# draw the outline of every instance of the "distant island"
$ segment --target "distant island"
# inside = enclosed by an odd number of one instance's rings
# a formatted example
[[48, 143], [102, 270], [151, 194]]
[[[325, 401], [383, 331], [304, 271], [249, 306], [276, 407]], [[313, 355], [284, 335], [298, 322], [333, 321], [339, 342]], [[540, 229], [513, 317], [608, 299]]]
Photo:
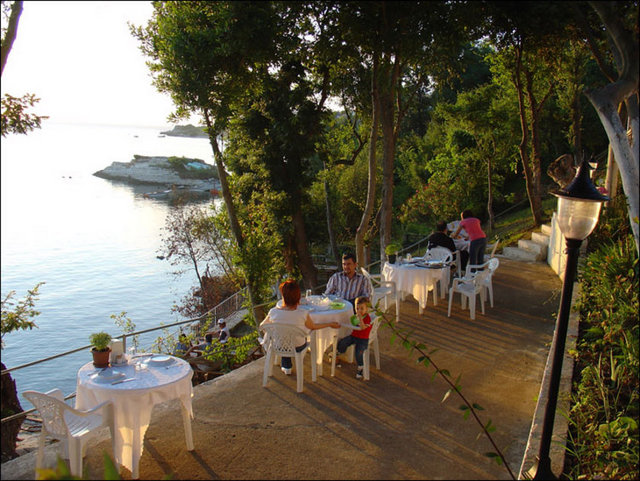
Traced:
[[208, 138], [208, 135], [204, 132], [205, 126], [195, 126], [191, 124], [185, 125], [176, 125], [173, 129], [169, 131], [164, 131], [160, 133], [169, 136], [186, 137], [203, 138]]
[[93, 175], [105, 179], [125, 182], [131, 184], [147, 184], [170, 187], [180, 187], [192, 190], [199, 190], [208, 191], [220, 189], [217, 169], [201, 160], [182, 157], [154, 157], [134, 155], [134, 159], [129, 162], [114, 162], [103, 170], [97, 171]]

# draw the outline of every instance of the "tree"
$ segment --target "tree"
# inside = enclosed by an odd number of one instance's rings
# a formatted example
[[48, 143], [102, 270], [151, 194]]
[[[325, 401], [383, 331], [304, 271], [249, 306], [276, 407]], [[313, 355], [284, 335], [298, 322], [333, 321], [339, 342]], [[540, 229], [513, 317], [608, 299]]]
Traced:
[[[34, 106], [39, 100], [34, 94], [28, 93], [21, 97], [15, 97], [6, 93], [1, 100], [2, 113], [0, 120], [0, 133], [4, 138], [10, 133], [16, 133], [25, 134], [41, 126], [41, 121], [49, 116], [41, 116], [28, 112], [29, 108]], [[2, 21], [3, 19], [0, 64], [0, 77], [4, 72], [9, 54], [16, 38], [19, 21], [23, 8], [23, 1], [10, 2], [2, 0]], [[8, 24], [4, 26], [5, 19]]]
[[[629, 220], [637, 249], [640, 254], [640, 230], [639, 226], [640, 204], [640, 162], [638, 139], [640, 132], [638, 59], [639, 55], [638, 26], [638, 2], [588, 2], [599, 18], [598, 30], [605, 32], [610, 56], [615, 63], [616, 75], [608, 75], [610, 82], [602, 87], [586, 90], [585, 94], [595, 109], [606, 132], [614, 154], [615, 161], [619, 168], [621, 179], [628, 203]], [[605, 59], [594, 38], [594, 30], [584, 20], [584, 14], [579, 8], [575, 9], [577, 16], [582, 19], [583, 32], [596, 60], [605, 73], [608, 69]], [[627, 126], [623, 125], [618, 112], [618, 106], [624, 103], [626, 108]]]
[[[10, 291], [1, 302], [1, 347], [4, 348], [4, 335], [19, 330], [30, 330], [37, 326], [33, 320], [41, 313], [34, 309], [39, 294], [38, 289], [44, 283], [40, 282], [33, 289], [28, 291], [24, 299], [15, 303], [13, 299], [16, 291]], [[2, 370], [0, 392], [0, 398], [2, 403], [1, 416], [3, 418], [19, 413], [23, 411], [17, 395], [16, 385], [10, 374], [3, 372], [7, 369], [3, 362], [0, 365]], [[0, 437], [1, 443], [2, 463], [17, 456], [16, 451], [17, 438], [23, 419], [19, 418], [3, 423]]]
[[[148, 65], [154, 77], [154, 83], [158, 90], [170, 94], [176, 107], [174, 118], [185, 117], [192, 113], [200, 114], [204, 120], [217, 167], [230, 228], [240, 251], [246, 250], [246, 235], [241, 228], [225, 168], [225, 158], [218, 140], [227, 127], [238, 102], [247, 93], [249, 86], [254, 80], [255, 72], [266, 67], [267, 60], [271, 58], [276, 44], [275, 31], [275, 20], [270, 3], [218, 2], [155, 2], [153, 17], [145, 27], [131, 27], [132, 33], [140, 40], [142, 52], [150, 58]], [[249, 276], [247, 284], [251, 305], [256, 306], [262, 302], [256, 297], [260, 287], [255, 285]], [[253, 311], [256, 323], [263, 317], [262, 312]]]

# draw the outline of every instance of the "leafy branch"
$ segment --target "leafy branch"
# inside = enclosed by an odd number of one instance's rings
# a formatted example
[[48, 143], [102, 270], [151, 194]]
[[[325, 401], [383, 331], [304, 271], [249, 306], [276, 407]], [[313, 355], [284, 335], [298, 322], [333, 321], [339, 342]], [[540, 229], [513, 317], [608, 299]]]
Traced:
[[431, 377], [432, 382], [438, 374], [450, 387], [445, 393], [441, 401], [443, 403], [447, 400], [452, 393], [456, 393], [464, 403], [458, 408], [463, 411], [464, 419], [468, 419], [470, 414], [480, 427], [482, 431], [478, 436], [479, 439], [483, 432], [495, 450], [495, 452], [484, 453], [486, 456], [495, 460], [498, 465], [504, 465], [512, 479], [516, 479], [506, 460], [505, 456], [496, 444], [491, 434], [496, 429], [490, 418], [485, 424], [478, 415], [478, 411], [485, 410], [480, 404], [470, 402], [461, 392], [462, 387], [459, 383], [462, 375], [460, 373], [454, 380], [447, 369], [442, 369], [434, 362], [432, 355], [439, 350], [435, 349], [428, 350], [427, 346], [414, 340], [410, 339], [412, 332], [396, 327], [376, 305], [376, 315], [382, 318], [385, 322], [380, 326], [384, 326], [392, 330], [391, 341], [392, 345], [398, 339], [401, 341], [402, 345], [410, 354], [416, 350], [420, 355], [416, 362], [422, 364], [426, 367], [433, 367], [434, 371]]

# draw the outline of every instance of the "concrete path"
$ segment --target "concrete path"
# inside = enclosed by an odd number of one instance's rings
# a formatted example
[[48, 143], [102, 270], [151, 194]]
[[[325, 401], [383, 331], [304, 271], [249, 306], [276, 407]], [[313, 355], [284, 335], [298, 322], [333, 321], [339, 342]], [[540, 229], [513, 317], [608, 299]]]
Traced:
[[[287, 377], [276, 369], [266, 388], [262, 388], [263, 359], [195, 388], [193, 432], [196, 451], [186, 452], [178, 401], [155, 406], [140, 465], [141, 479], [160, 479], [169, 474], [174, 479], [510, 479], [508, 471], [483, 455], [494, 449], [473, 420], [463, 418], [460, 399], [453, 394], [442, 404], [447, 387], [440, 378], [432, 379], [433, 369], [416, 364], [416, 356], [409, 357], [406, 350], [397, 343], [390, 344], [390, 330], [381, 328], [381, 372], [373, 364], [370, 381], [355, 380], [355, 365], [344, 364], [331, 379], [329, 365], [325, 364], [325, 376], [312, 383], [308, 355], [305, 359], [304, 393], [296, 394], [295, 375]], [[486, 305], [486, 316], [478, 310], [475, 322], [460, 307], [460, 298], [456, 293], [451, 317], [447, 318], [447, 302], [431, 305], [419, 316], [416, 302], [410, 296], [401, 303], [401, 326], [413, 330], [413, 338], [438, 351], [432, 357], [439, 368], [449, 370], [453, 378], [461, 374], [462, 393], [471, 401], [482, 406], [481, 420], [497, 426], [493, 436], [516, 477], [523, 457], [555, 323], [562, 283], [547, 265], [502, 259], [494, 278], [495, 308]], [[103, 479], [102, 451], [112, 452], [107, 438], [89, 447], [84, 463], [89, 479]], [[2, 479], [33, 479], [34, 452], [2, 465]], [[123, 469], [123, 477], [128, 480], [130, 473]]]

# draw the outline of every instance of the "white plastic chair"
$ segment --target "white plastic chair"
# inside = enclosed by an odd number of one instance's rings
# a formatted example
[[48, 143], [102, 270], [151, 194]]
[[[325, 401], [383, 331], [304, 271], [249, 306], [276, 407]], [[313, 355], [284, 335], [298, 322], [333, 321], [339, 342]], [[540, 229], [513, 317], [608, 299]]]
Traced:
[[70, 471], [73, 476], [82, 476], [82, 462], [87, 438], [99, 429], [105, 426], [109, 427], [111, 435], [113, 450], [114, 434], [113, 407], [110, 401], [104, 402], [89, 410], [83, 411], [76, 410], [64, 402], [63, 392], [57, 388], [46, 393], [34, 391], [23, 391], [23, 396], [33, 404], [40, 414], [43, 420], [41, 433], [39, 438], [38, 451], [36, 461], [36, 470], [42, 468], [46, 435], [64, 441], [66, 454], [70, 461]]
[[300, 345], [299, 341], [301, 337], [306, 339], [306, 333], [299, 327], [290, 325], [274, 323], [268, 323], [261, 326], [261, 329], [265, 331], [264, 343], [264, 347], [266, 351], [265, 360], [265, 365], [263, 375], [263, 387], [266, 387], [268, 378], [273, 375], [273, 367], [279, 357], [289, 357], [295, 360], [295, 365], [297, 381], [297, 392], [303, 392], [303, 377], [304, 373], [303, 362], [307, 347], [298, 353], [295, 348]]
[[[446, 266], [442, 273], [442, 277], [435, 283], [440, 285], [440, 297], [445, 298], [449, 288], [450, 270], [450, 265], [452, 262], [453, 256], [453, 252], [446, 248], [438, 245], [427, 250], [424, 257], [425, 260], [441, 260]], [[436, 295], [434, 286], [434, 304], [438, 304], [435, 298]]]
[[[370, 379], [370, 353], [373, 349], [375, 363], [378, 370], [380, 370], [380, 357], [379, 342], [377, 334], [380, 323], [380, 318], [375, 316], [374, 314], [370, 314], [372, 322], [372, 327], [369, 336], [369, 342], [367, 348], [363, 353], [363, 359], [364, 363], [363, 372], [365, 381]], [[337, 339], [335, 339], [333, 346], [333, 354], [331, 358], [331, 376], [335, 376], [335, 370], [337, 354]], [[345, 355], [349, 360], [354, 358], [355, 345], [352, 345], [347, 348]]]
[[499, 266], [499, 259], [495, 257], [491, 258], [485, 263], [481, 265], [467, 265], [465, 276], [468, 278], [473, 276], [476, 274], [471, 272], [472, 269], [479, 270], [488, 269], [489, 273], [484, 281], [484, 286], [487, 291], [488, 289], [490, 302], [491, 307], [494, 307], [493, 297], [492, 280], [493, 275]]
[[374, 307], [380, 299], [384, 299], [384, 311], [386, 312], [388, 308], [388, 298], [393, 295], [396, 305], [396, 322], [399, 322], [399, 305], [396, 287], [396, 283], [392, 281], [384, 281], [381, 274], [371, 274], [365, 269], [361, 267], [361, 271], [368, 281], [370, 286], [370, 290], [372, 294], [371, 298], [371, 302]]
[[449, 292], [449, 297], [448, 316], [450, 318], [453, 296], [456, 291], [461, 294], [462, 309], [466, 309], [466, 302], [468, 297], [469, 302], [470, 316], [473, 321], [475, 318], [476, 296], [480, 293], [482, 314], [485, 315], [484, 303], [486, 299], [485, 288], [485, 282], [486, 278], [490, 273], [489, 268], [476, 271], [473, 276], [454, 279], [453, 284]]

